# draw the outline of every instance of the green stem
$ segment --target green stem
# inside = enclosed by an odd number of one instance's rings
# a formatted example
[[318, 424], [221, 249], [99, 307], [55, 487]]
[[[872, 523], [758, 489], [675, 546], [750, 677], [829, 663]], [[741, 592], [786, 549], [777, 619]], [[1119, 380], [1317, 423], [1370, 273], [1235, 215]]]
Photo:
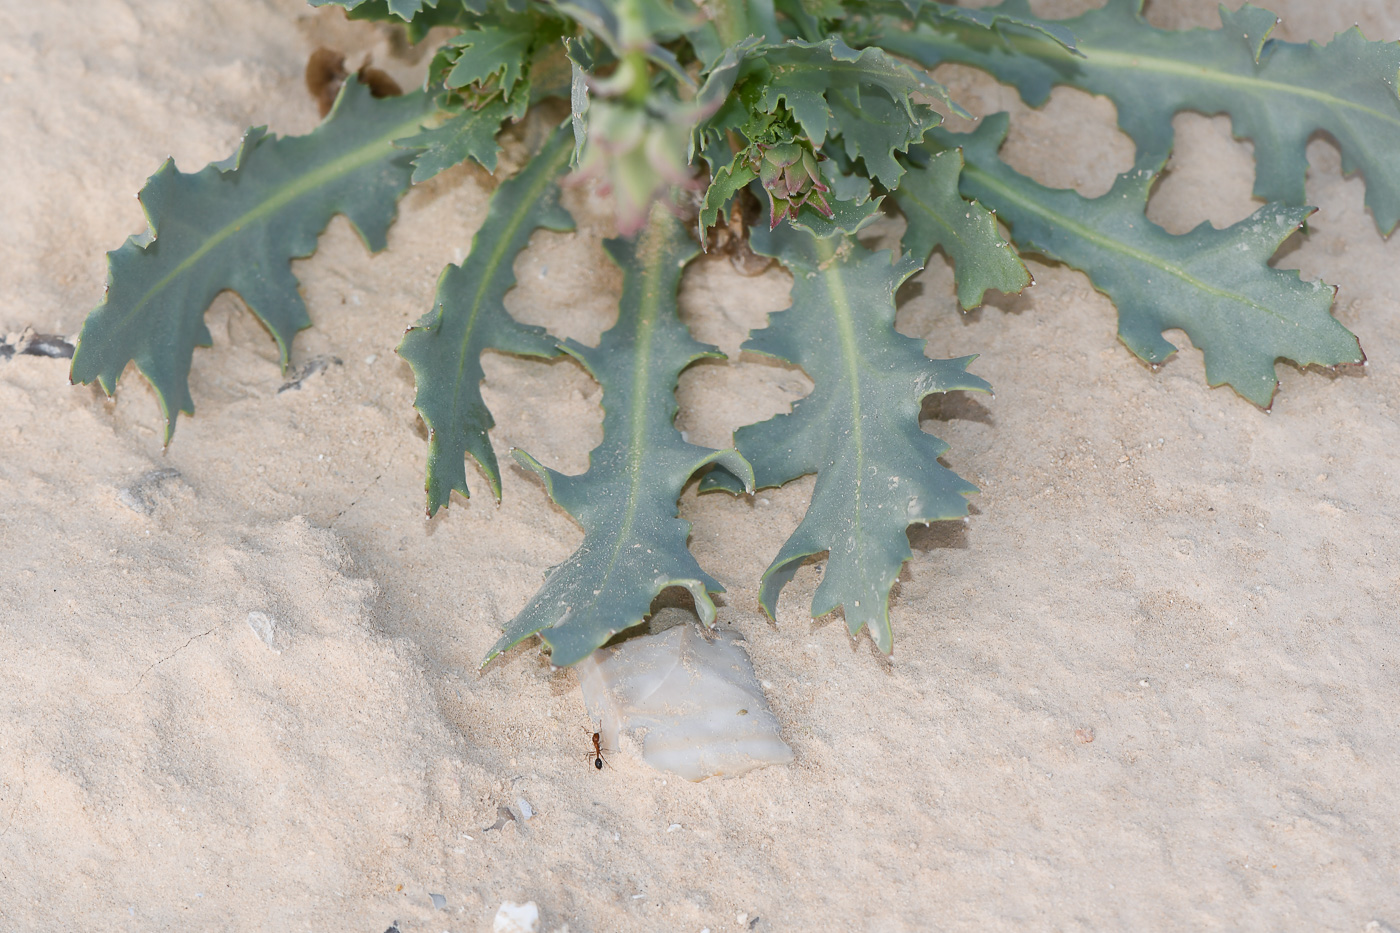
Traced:
[[638, 49], [626, 53], [622, 66], [632, 71], [632, 82], [625, 94], [625, 99], [632, 104], [639, 106], [645, 105], [650, 95], [651, 85], [649, 67], [644, 53]]

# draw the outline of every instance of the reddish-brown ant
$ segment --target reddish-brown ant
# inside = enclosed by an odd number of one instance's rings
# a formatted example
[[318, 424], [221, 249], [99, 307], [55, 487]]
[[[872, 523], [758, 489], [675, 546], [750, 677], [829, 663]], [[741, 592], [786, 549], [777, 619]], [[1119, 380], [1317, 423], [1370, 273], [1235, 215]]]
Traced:
[[594, 767], [599, 770], [603, 769], [606, 763], [602, 755], [602, 750], [601, 733], [597, 731], [591, 732], [593, 747], [593, 753], [588, 756], [592, 759]]

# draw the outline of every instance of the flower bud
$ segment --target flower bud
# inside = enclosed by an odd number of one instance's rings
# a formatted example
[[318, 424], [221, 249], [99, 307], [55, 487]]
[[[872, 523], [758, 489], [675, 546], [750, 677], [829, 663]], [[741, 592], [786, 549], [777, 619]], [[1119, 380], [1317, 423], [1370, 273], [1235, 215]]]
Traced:
[[756, 143], [750, 150], [749, 162], [770, 198], [770, 229], [775, 227], [782, 219], [794, 217], [804, 204], [809, 204], [824, 216], [830, 218], [834, 214], [824, 196], [830, 189], [821, 179], [819, 164], [822, 158], [806, 140], [794, 140], [789, 142], [772, 144]]

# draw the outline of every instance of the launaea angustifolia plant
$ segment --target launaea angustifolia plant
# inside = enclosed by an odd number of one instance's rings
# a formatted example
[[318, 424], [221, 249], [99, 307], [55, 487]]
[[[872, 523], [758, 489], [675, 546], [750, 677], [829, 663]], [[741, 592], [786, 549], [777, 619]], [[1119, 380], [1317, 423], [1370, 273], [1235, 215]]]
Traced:
[[[404, 23], [412, 41], [448, 26], [423, 89], [380, 100], [350, 77], [322, 125], [304, 137], [280, 138], [252, 129], [232, 158], [186, 175], [167, 162], [140, 193], [150, 228], [109, 255], [109, 292], [82, 329], [71, 378], [111, 391], [133, 360], [157, 392], [169, 440], [179, 413], [194, 412], [187, 380], [194, 348], [211, 344], [203, 314], [219, 291], [235, 290], [275, 337], [285, 365], [295, 332], [311, 324], [289, 261], [310, 254], [330, 217], [345, 213], [371, 250], [383, 248], [397, 200], [408, 187], [468, 159], [495, 172], [500, 130], [550, 98], [567, 100], [571, 115], [495, 193], [465, 261], [442, 272], [434, 304], [398, 347], [417, 378], [416, 406], [428, 428], [427, 513], [469, 493], [464, 459], [470, 455], [499, 497], [499, 467], [487, 433], [494, 423], [480, 393], [482, 351], [574, 359], [603, 387], [604, 435], [584, 474], [567, 477], [515, 452], [584, 530], [584, 542], [512, 620], [486, 659], [538, 633], [558, 666], [576, 663], [620, 631], [640, 623], [665, 587], [688, 588], [703, 621], [713, 622], [718, 584], [692, 557], [676, 501], [698, 472], [702, 491], [738, 494], [816, 474], [811, 506], [763, 576], [758, 601], [771, 616], [783, 587], [809, 556], [829, 554], [812, 615], [841, 610], [852, 635], [867, 627], [879, 648], [890, 651], [889, 592], [909, 552], [908, 525], [963, 517], [973, 488], [937, 461], [946, 445], [919, 428], [920, 403], [932, 393], [989, 389], [964, 360], [932, 360], [894, 328], [895, 290], [939, 248], [953, 261], [959, 304], [974, 308], [989, 289], [1013, 294], [1031, 282], [1018, 250], [1080, 268], [1117, 305], [1121, 342], [1145, 361], [1159, 363], [1175, 351], [1162, 332], [1179, 327], [1204, 354], [1207, 378], [1266, 408], [1273, 402], [1276, 360], [1335, 368], [1364, 360], [1356, 338], [1330, 315], [1334, 289], [1268, 265], [1282, 241], [1304, 226], [1305, 143], [1320, 131], [1337, 141], [1345, 170], [1364, 174], [1369, 208], [1383, 236], [1400, 221], [1400, 44], [1371, 42], [1353, 29], [1322, 45], [1271, 40], [1275, 15], [1251, 5], [1221, 12], [1222, 29], [1169, 32], [1149, 25], [1137, 0], [1113, 0], [1072, 20], [1042, 21], [1020, 0], [980, 9], [916, 0], [311, 0], [344, 7], [351, 17]], [[792, 272], [792, 303], [743, 347], [802, 368], [816, 387], [788, 413], [739, 430], [727, 451], [694, 446], [674, 428], [680, 371], [718, 350], [695, 341], [676, 316], [678, 283], [716, 225]], [[928, 70], [947, 61], [983, 68], [1037, 107], [1060, 84], [1108, 96], [1137, 148], [1136, 166], [1098, 199], [1039, 185], [998, 158], [1008, 119], [995, 114], [966, 136], [945, 131], [938, 110], [959, 108]], [[624, 275], [617, 322], [594, 348], [516, 322], [504, 309], [514, 260], [537, 229], [572, 230], [559, 185], [572, 175], [612, 191], [620, 236], [605, 247]], [[1236, 134], [1254, 143], [1261, 210], [1232, 227], [1170, 234], [1145, 218], [1146, 198], [1172, 147], [1171, 117], [1183, 110], [1228, 114]], [[907, 219], [898, 251], [870, 251], [855, 233], [892, 209]]]

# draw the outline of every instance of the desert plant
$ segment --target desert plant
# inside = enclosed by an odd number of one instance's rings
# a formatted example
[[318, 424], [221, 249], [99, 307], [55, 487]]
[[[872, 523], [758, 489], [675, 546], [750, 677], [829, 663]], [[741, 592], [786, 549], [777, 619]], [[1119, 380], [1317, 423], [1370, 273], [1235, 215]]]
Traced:
[[[235, 290], [275, 337], [285, 365], [293, 336], [310, 322], [288, 262], [310, 254], [331, 215], [345, 213], [371, 250], [382, 249], [397, 199], [408, 187], [467, 159], [495, 172], [501, 128], [552, 96], [569, 101], [571, 114], [516, 174], [500, 183], [466, 260], [443, 271], [433, 306], [398, 347], [417, 377], [417, 408], [428, 428], [427, 512], [467, 493], [465, 457], [473, 457], [497, 497], [501, 493], [478, 357], [487, 349], [544, 358], [568, 354], [603, 387], [604, 438], [583, 475], [565, 476], [515, 452], [584, 529], [584, 542], [512, 621], [488, 658], [538, 632], [558, 665], [572, 664], [644, 617], [663, 588], [685, 586], [708, 624], [720, 586], [692, 558], [676, 501], [698, 471], [703, 491], [750, 492], [816, 473], [812, 504], [763, 577], [759, 602], [771, 616], [781, 589], [807, 557], [830, 554], [811, 613], [842, 611], [852, 635], [867, 626], [880, 649], [891, 650], [888, 595], [909, 552], [908, 526], [964, 516], [973, 487], [937, 462], [946, 445], [919, 428], [920, 403], [932, 393], [988, 389], [963, 360], [932, 360], [893, 327], [896, 289], [939, 248], [954, 262], [959, 303], [976, 307], [989, 289], [1015, 293], [1031, 282], [1017, 248], [1079, 268], [1118, 306], [1120, 340], [1144, 361], [1158, 364], [1175, 351], [1162, 331], [1180, 327], [1204, 354], [1207, 378], [1266, 408], [1273, 400], [1277, 359], [1330, 367], [1363, 362], [1358, 340], [1330, 315], [1334, 289], [1268, 265], [1283, 240], [1304, 227], [1305, 142], [1320, 131], [1336, 139], [1346, 170], [1365, 173], [1368, 205], [1383, 235], [1400, 221], [1400, 45], [1367, 41], [1354, 29], [1323, 45], [1273, 41], [1274, 15], [1253, 6], [1221, 11], [1222, 29], [1170, 32], [1149, 25], [1137, 0], [1117, 0], [1069, 21], [1041, 21], [1019, 0], [980, 10], [918, 0], [318, 0], [344, 6], [352, 17], [404, 23], [415, 42], [440, 25], [456, 30], [436, 51], [424, 89], [381, 99], [351, 76], [321, 127], [304, 137], [280, 139], [254, 128], [232, 158], [186, 175], [167, 162], [140, 192], [151, 228], [110, 254], [109, 293], [83, 326], [71, 378], [112, 390], [132, 360], [156, 389], [170, 438], [178, 413], [194, 411], [187, 382], [194, 347], [211, 343], [202, 317], [216, 293]], [[793, 274], [792, 304], [744, 347], [803, 368], [816, 387], [787, 414], [738, 430], [731, 450], [690, 445], [675, 428], [677, 377], [690, 363], [719, 352], [692, 339], [675, 314], [678, 282], [717, 224]], [[994, 115], [966, 136], [945, 131], [938, 109], [959, 109], [926, 69], [946, 61], [973, 65], [1014, 86], [1035, 107], [1059, 84], [1109, 96], [1138, 151], [1136, 163], [1102, 198], [1047, 188], [1014, 171], [997, 156], [1008, 120]], [[618, 321], [593, 348], [515, 322], [502, 303], [514, 283], [512, 263], [536, 229], [571, 230], [558, 185], [571, 172], [612, 190], [620, 236], [606, 247], [624, 274]], [[1228, 114], [1258, 158], [1256, 193], [1270, 203], [1235, 226], [1172, 235], [1145, 218], [1145, 201], [1172, 147], [1171, 117], [1181, 110]], [[868, 250], [855, 234], [895, 204], [907, 221], [898, 252]]]

